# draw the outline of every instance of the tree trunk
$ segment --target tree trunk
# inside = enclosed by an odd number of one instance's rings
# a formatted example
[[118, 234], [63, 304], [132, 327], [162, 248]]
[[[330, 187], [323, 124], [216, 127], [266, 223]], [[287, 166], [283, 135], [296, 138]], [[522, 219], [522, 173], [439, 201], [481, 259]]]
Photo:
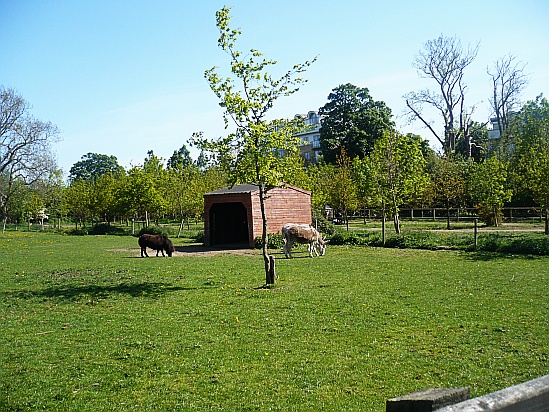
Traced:
[[386, 241], [386, 234], [385, 221], [386, 217], [385, 210], [385, 206], [383, 203], [382, 210], [382, 242], [383, 246], [385, 245]]
[[394, 219], [393, 217], [394, 223], [394, 227], [397, 234], [400, 234], [401, 232], [399, 216], [398, 212], [397, 210], [394, 214]]
[[265, 189], [263, 185], [259, 185], [259, 190], [260, 206], [262, 221], [262, 253], [264, 261], [266, 280], [266, 285], [272, 285], [275, 283], [274, 266], [274, 260], [275, 259], [271, 260], [268, 254], [268, 246], [267, 221], [265, 207]]
[[401, 232], [400, 228], [399, 211], [397, 204], [397, 202], [395, 197], [393, 194], [393, 202], [392, 206], [393, 210], [393, 217], [395, 232], [398, 234], [402, 233]]
[[447, 230], [450, 230], [451, 226], [450, 228], [450, 207], [451, 206], [447, 205]]
[[549, 207], [546, 207], [545, 210], [545, 234], [548, 235], [549, 235]]
[[184, 223], [184, 217], [182, 216], [178, 231], [178, 233], [176, 237], [179, 238], [181, 234]]

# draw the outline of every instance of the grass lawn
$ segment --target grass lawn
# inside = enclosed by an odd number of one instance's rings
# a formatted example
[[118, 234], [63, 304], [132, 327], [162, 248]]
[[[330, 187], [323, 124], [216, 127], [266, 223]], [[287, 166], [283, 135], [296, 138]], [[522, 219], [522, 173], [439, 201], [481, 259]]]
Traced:
[[[41, 410], [56, 411], [168, 410], [189, 411], [209, 410], [252, 411], [384, 411], [386, 399], [429, 387], [469, 386], [474, 397], [549, 373], [549, 257], [516, 256], [445, 251], [406, 250], [363, 247], [329, 246], [325, 257], [308, 259], [303, 248], [291, 260], [274, 250], [279, 278], [274, 289], [262, 289], [265, 277], [260, 251], [237, 254], [199, 255], [179, 252], [172, 258], [140, 258], [135, 236], [65, 236], [57, 234], [8, 232], [0, 238], [0, 410], [13, 411]], [[184, 240], [172, 239], [176, 247], [185, 248]]]

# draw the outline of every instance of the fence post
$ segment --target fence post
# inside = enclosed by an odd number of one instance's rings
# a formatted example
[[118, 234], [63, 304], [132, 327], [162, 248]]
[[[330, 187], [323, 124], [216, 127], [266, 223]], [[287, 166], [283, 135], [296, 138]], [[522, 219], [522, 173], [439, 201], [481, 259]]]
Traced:
[[478, 247], [478, 218], [474, 218], [474, 250], [476, 251]]
[[460, 402], [468, 400], [470, 395], [470, 391], [469, 387], [458, 387], [454, 388], [431, 388], [422, 390], [395, 398], [386, 400], [386, 412], [431, 412], [446, 406], [453, 405]]
[[275, 283], [276, 275], [275, 264], [275, 260], [274, 256], [270, 255], [269, 257], [269, 261], [270, 261], [268, 273], [266, 273], [266, 284], [269, 285], [274, 285]]

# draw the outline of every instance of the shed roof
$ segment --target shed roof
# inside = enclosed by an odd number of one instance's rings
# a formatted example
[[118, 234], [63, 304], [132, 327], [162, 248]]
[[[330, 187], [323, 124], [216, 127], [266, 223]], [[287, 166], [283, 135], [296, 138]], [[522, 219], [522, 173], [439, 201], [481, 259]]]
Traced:
[[[243, 184], [239, 185], [235, 185], [232, 187], [227, 187], [210, 192], [205, 194], [204, 196], [212, 195], [227, 194], [232, 194], [253, 193], [259, 190], [259, 186], [252, 184]], [[305, 193], [310, 195], [310, 191], [291, 185], [285, 183], [279, 187], [283, 188], [290, 189]]]
[[257, 185], [247, 184], [243, 184], [241, 185], [236, 185], [232, 187], [227, 187], [220, 189], [207, 193], [205, 194], [208, 195], [225, 194], [248, 193], [252, 193], [259, 190], [259, 188]]

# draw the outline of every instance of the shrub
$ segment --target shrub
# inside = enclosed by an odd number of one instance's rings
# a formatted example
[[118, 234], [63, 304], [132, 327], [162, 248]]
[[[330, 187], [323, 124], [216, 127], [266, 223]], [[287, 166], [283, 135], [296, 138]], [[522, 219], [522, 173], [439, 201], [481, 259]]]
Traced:
[[88, 229], [86, 228], [81, 228], [79, 229], [74, 229], [66, 230], [65, 233], [72, 236], [83, 236], [88, 235]]
[[[274, 234], [269, 234], [268, 238], [267, 247], [271, 249], [279, 249], [283, 246], [283, 242], [282, 235], [279, 233], [272, 233]], [[262, 241], [261, 237], [256, 237], [254, 240], [254, 248], [259, 249], [263, 248], [262, 247]]]
[[72, 229], [63, 231], [65, 233], [69, 235], [75, 236], [96, 235], [127, 235], [126, 231], [122, 228], [116, 226], [104, 224], [101, 224], [90, 227], [85, 227], [76, 229]]
[[119, 227], [111, 225], [105, 224], [100, 224], [98, 225], [92, 226], [88, 231], [89, 236], [90, 235], [124, 235], [126, 234], [125, 230]]
[[154, 226], [143, 227], [138, 233], [137, 236], [140, 236], [144, 234], [160, 235], [162, 234], [167, 236], [167, 235], [166, 231], [162, 227], [154, 225]]
[[328, 239], [330, 245], [358, 245], [381, 246], [381, 234], [376, 232], [368, 232], [359, 234], [355, 232], [349, 231], [339, 231], [326, 238]]
[[316, 229], [324, 235], [333, 235], [337, 230], [336, 226], [330, 221], [324, 217], [317, 217], [319, 218], [315, 218], [314, 225], [316, 225]]
[[492, 233], [481, 236], [478, 243], [478, 249], [484, 251], [517, 254], [549, 255], [549, 237], [542, 234], [524, 234], [519, 237], [505, 234]]

